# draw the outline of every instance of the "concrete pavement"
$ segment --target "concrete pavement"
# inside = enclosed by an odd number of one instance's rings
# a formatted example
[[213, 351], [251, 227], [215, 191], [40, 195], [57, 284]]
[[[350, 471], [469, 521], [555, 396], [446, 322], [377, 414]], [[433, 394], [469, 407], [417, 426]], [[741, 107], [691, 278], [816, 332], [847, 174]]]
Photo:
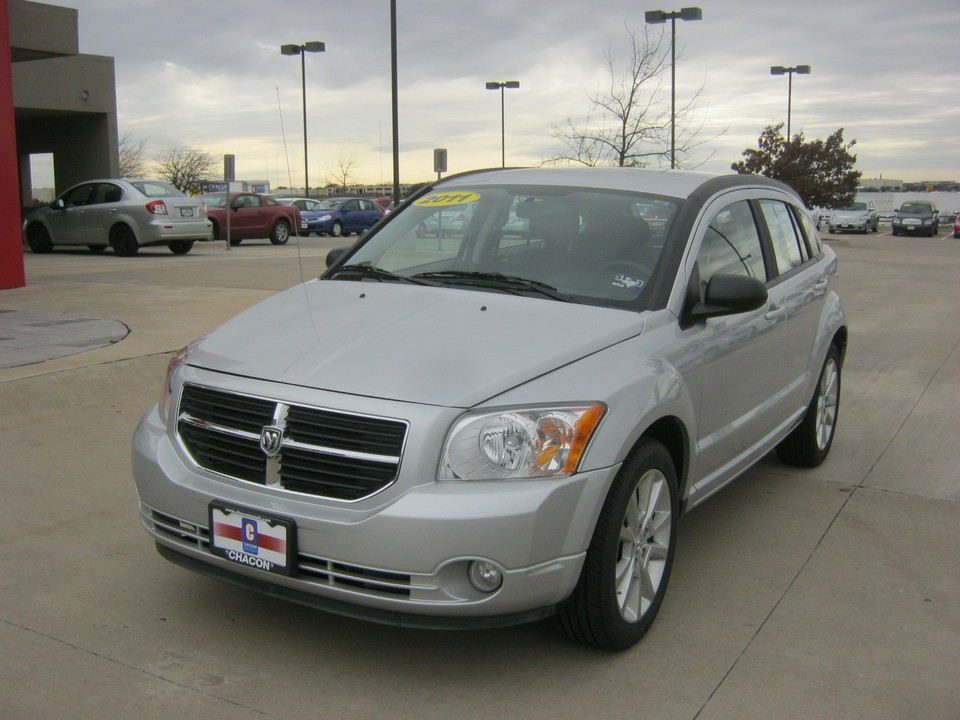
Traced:
[[[133, 259], [68, 251], [26, 256], [28, 287], [0, 292], [0, 338], [8, 335], [3, 319], [27, 314], [102, 319], [130, 332], [91, 349], [0, 369], [0, 717], [9, 720], [56, 718], [163, 718], [187, 712], [209, 718], [575, 718], [740, 720], [782, 718], [957, 719], [960, 715], [960, 423], [960, 241], [949, 238], [844, 237], [834, 240], [851, 328], [838, 433], [830, 459], [820, 468], [805, 472], [768, 459], [684, 519], [671, 586], [655, 627], [637, 647], [614, 656], [567, 644], [545, 623], [485, 632], [427, 632], [395, 629], [339, 618], [238, 590], [162, 561], [139, 524], [129, 458], [130, 435], [144, 410], [157, 400], [168, 354], [241, 310], [320, 271], [332, 240], [305, 239], [300, 247], [246, 243], [227, 252], [222, 243], [199, 244], [185, 257], [149, 248]], [[67, 336], [82, 323], [60, 324]]]

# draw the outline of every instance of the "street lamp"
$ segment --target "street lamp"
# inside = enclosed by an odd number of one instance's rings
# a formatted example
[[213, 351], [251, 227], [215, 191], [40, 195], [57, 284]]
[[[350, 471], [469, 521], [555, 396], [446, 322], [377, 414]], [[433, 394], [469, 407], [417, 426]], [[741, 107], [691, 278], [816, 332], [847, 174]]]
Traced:
[[280, 47], [281, 55], [301, 55], [301, 68], [303, 119], [304, 167], [305, 194], [309, 197], [308, 164], [308, 149], [307, 124], [305, 70], [305, 56], [306, 52], [317, 53], [325, 51], [325, 43], [317, 41], [312, 41], [301, 45], [293, 44], [285, 44]]
[[649, 24], [663, 24], [669, 19], [671, 23], [671, 165], [671, 169], [675, 169], [675, 120], [676, 116], [675, 103], [675, 20], [678, 18], [685, 21], [694, 21], [702, 19], [702, 10], [698, 7], [687, 7], [675, 12], [667, 12], [659, 10], [645, 12], [645, 22]]
[[512, 81], [500, 82], [492, 81], [485, 84], [486, 89], [491, 90], [495, 90], [499, 89], [501, 94], [501, 135], [502, 157], [502, 167], [505, 167], [505, 126], [504, 103], [504, 88], [519, 89], [520, 85], [520, 81]]
[[787, 139], [789, 142], [791, 135], [791, 116], [792, 94], [792, 77], [793, 73], [802, 74], [810, 74], [811, 70], [811, 66], [807, 65], [800, 65], [795, 67], [773, 66], [770, 69], [770, 75], [788, 75], [788, 102], [787, 125]]

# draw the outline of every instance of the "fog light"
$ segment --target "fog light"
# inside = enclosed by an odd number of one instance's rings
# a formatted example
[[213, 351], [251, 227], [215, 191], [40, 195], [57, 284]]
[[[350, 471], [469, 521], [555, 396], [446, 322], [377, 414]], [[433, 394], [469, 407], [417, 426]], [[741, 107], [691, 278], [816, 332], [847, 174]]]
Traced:
[[498, 568], [492, 563], [488, 561], [476, 560], [470, 563], [468, 574], [471, 582], [476, 589], [482, 592], [489, 593], [493, 592], [499, 588], [502, 583], [502, 574]]

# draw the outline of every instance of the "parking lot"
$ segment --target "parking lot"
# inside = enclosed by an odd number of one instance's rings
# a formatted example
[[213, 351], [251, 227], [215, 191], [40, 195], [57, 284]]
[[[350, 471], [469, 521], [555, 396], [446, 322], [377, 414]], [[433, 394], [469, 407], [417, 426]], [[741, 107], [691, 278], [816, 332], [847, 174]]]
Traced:
[[770, 457], [684, 519], [670, 588], [655, 626], [638, 646], [616, 655], [570, 645], [548, 623], [473, 632], [404, 630], [335, 617], [228, 586], [163, 561], [139, 524], [130, 466], [130, 437], [143, 411], [158, 399], [168, 354], [259, 300], [321, 272], [326, 251], [343, 240], [308, 238], [281, 247], [252, 241], [226, 251], [224, 243], [198, 243], [190, 254], [176, 257], [164, 248], [146, 248], [135, 258], [64, 251], [26, 256], [27, 288], [0, 291], [0, 354], [5, 326], [18, 311], [111, 319], [130, 329], [120, 341], [36, 363], [0, 369], [0, 541], [0, 716], [5, 720], [56, 718], [303, 718], [576, 718], [718, 720], [841, 718], [955, 720], [960, 716], [960, 366], [960, 244], [945, 227], [936, 238], [893, 237], [882, 225], [879, 234], [829, 236], [837, 252], [850, 332], [837, 436], [828, 462], [813, 471], [786, 467]]

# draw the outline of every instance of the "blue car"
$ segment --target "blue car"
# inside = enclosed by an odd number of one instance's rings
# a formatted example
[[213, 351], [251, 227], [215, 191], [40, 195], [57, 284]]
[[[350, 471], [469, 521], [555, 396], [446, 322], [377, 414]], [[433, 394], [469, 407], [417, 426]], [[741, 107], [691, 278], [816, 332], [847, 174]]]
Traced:
[[[325, 234], [337, 237], [354, 233], [360, 234], [370, 228], [386, 215], [382, 207], [372, 200], [358, 197], [337, 197], [318, 200], [295, 198], [290, 199], [299, 207], [306, 224], [305, 232], [314, 232], [321, 236]], [[284, 203], [287, 198], [279, 200]]]

